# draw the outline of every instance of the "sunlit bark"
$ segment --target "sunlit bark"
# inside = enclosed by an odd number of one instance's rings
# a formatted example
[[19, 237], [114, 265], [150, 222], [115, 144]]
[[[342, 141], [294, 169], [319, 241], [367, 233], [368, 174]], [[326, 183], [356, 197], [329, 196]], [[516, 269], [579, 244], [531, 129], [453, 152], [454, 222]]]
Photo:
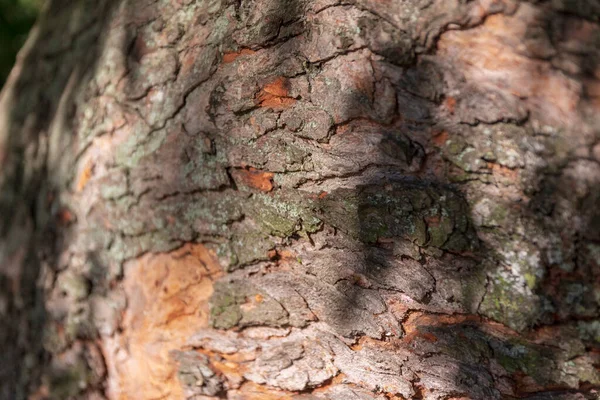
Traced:
[[600, 26], [598, 1], [426, 0], [247, 0], [61, 1], [48, 3], [0, 97], [0, 353], [0, 399], [513, 399], [593, 399], [600, 382], [600, 190]]

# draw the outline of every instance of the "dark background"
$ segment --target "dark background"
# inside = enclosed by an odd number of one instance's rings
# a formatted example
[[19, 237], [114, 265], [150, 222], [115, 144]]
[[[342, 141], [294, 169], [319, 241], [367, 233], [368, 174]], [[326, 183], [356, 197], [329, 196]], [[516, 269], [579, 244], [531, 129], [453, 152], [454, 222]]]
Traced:
[[0, 0], [0, 88], [2, 87], [14, 63], [16, 55], [26, 39], [28, 33], [35, 20], [39, 10], [43, 4], [45, 0]]

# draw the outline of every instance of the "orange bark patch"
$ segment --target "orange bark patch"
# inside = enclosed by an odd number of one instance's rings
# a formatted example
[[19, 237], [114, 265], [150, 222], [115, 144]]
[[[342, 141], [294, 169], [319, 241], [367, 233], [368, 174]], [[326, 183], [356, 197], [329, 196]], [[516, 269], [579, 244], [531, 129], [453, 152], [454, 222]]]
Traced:
[[408, 344], [417, 337], [421, 337], [431, 342], [435, 336], [427, 332], [423, 332], [422, 328], [437, 327], [446, 327], [454, 325], [467, 324], [475, 325], [484, 332], [492, 336], [505, 338], [518, 336], [513, 330], [499, 323], [487, 320], [476, 315], [470, 314], [456, 314], [448, 315], [430, 314], [419, 312], [414, 312], [404, 321], [402, 325], [406, 335], [403, 339]]
[[260, 190], [264, 192], [268, 192], [272, 190], [274, 186], [273, 181], [274, 174], [272, 172], [268, 172], [257, 170], [253, 168], [249, 168], [247, 169], [237, 169], [232, 171], [232, 175], [237, 184], [241, 184], [241, 185], [254, 188]]
[[239, 308], [245, 312], [249, 312], [249, 311], [254, 309], [264, 300], [263, 296], [259, 295], [252, 297], [248, 297], [246, 298], [246, 302], [240, 305]]
[[90, 179], [92, 175], [93, 171], [94, 164], [90, 161], [88, 161], [85, 165], [80, 173], [78, 178], [76, 188], [77, 192], [81, 192], [83, 190]]
[[284, 261], [289, 261], [296, 260], [297, 258], [296, 254], [289, 250], [282, 250], [278, 252], [280, 259]]
[[336, 127], [336, 132], [334, 132], [338, 135], [341, 135], [351, 133], [353, 130], [353, 126], [348, 123], [346, 123]]
[[415, 391], [414, 399], [424, 399], [427, 393], [425, 388], [417, 383], [415, 383], [414, 385], [413, 383], [413, 387]]
[[243, 49], [238, 52], [234, 52], [224, 53], [223, 55], [222, 62], [225, 63], [231, 63], [237, 59], [239, 57], [245, 55], [251, 55], [255, 53], [255, 51], [250, 49]]
[[283, 268], [287, 267], [291, 263], [299, 262], [296, 254], [288, 250], [283, 250], [271, 249], [267, 254], [270, 260], [274, 262], [278, 267], [283, 267]]
[[224, 362], [212, 359], [211, 364], [217, 372], [225, 376], [228, 381], [242, 381], [243, 379], [244, 370], [239, 364], [227, 361]]
[[265, 95], [267, 96], [261, 97], [260, 106], [264, 108], [283, 109], [291, 107], [296, 101], [295, 99], [286, 97], [278, 97], [270, 95]]
[[231, 391], [228, 393], [233, 394], [232, 398], [239, 398], [235, 396], [238, 395], [245, 400], [292, 400], [298, 393], [290, 393], [270, 388], [250, 382], [246, 382], [236, 391]]
[[385, 396], [387, 400], [407, 400], [403, 396], [390, 393], [384, 393], [384, 397]]
[[356, 73], [352, 71], [348, 71], [354, 85], [357, 90], [365, 95], [372, 103], [374, 100], [374, 90], [375, 92], [374, 84], [370, 77], [366, 77], [360, 73]]
[[223, 354], [204, 349], [197, 349], [196, 351], [207, 356], [210, 360], [211, 368], [217, 373], [225, 377], [230, 382], [241, 382], [244, 380], [243, 376], [247, 371], [247, 367], [246, 363], [256, 359], [256, 353], [253, 351], [245, 351], [229, 354]]
[[421, 338], [422, 337], [426, 340], [433, 343], [438, 341], [438, 339], [434, 334], [427, 332], [420, 334]]
[[433, 137], [432, 142], [436, 145], [440, 147], [444, 145], [447, 141], [449, 137], [449, 135], [447, 131], [442, 131], [438, 133]]
[[278, 109], [287, 108], [294, 104], [296, 100], [289, 96], [289, 80], [284, 77], [277, 77], [264, 86], [258, 96], [258, 101], [261, 107]]
[[122, 319], [122, 332], [114, 337], [104, 339], [102, 344], [109, 374], [109, 397], [117, 399], [161, 398], [178, 399], [185, 398], [177, 377], [177, 364], [169, 355], [170, 351], [182, 349], [189, 337], [199, 329], [208, 325], [208, 300], [212, 292], [212, 280], [221, 275], [222, 271], [213, 253], [200, 244], [189, 244], [170, 253], [149, 254], [126, 264], [123, 285], [128, 305]]
[[525, 374], [521, 371], [518, 371], [511, 374], [512, 379], [516, 382], [516, 390], [518, 394], [527, 395], [525, 394], [531, 393], [538, 392], [546, 390], [559, 390], [562, 388], [558, 385], [550, 385], [544, 386], [536, 382], [534, 378]]
[[198, 55], [196, 52], [192, 51], [187, 51], [189, 52], [184, 53], [181, 61], [181, 71], [183, 75], [185, 75], [190, 74], [193, 69], [194, 66]]
[[263, 91], [269, 94], [280, 97], [288, 97], [288, 91], [289, 81], [283, 77], [279, 77], [264, 86]]
[[425, 220], [428, 226], [433, 227], [438, 227], [440, 224], [441, 220], [440, 216], [436, 215], [432, 216], [430, 216], [425, 218]]
[[444, 102], [444, 105], [448, 111], [452, 114], [454, 113], [457, 102], [457, 100], [453, 97], [450, 96], [446, 98]]
[[315, 200], [320, 199], [324, 199], [329, 193], [325, 191], [323, 191], [317, 194], [315, 193], [309, 195], [311, 199]]
[[322, 385], [315, 389], [313, 391], [314, 394], [321, 393], [325, 393], [328, 391], [333, 387], [339, 385], [344, 384], [344, 383], [346, 379], [346, 375], [342, 373], [338, 373], [338, 374], [329, 381], [328, 381]]
[[69, 209], [65, 208], [64, 208], [59, 211], [57, 215], [59, 223], [63, 225], [67, 225], [75, 221], [75, 216]]
[[407, 334], [407, 335], [413, 333], [421, 326], [438, 326], [459, 324], [467, 322], [481, 322], [480, 318], [474, 315], [457, 314], [451, 315], [443, 315], [419, 313], [412, 313], [409, 317], [403, 324], [403, 327]]
[[356, 273], [350, 276], [354, 284], [360, 287], [365, 288], [370, 288], [371, 286], [367, 278], [360, 274]]
[[354, 351], [358, 351], [362, 350], [364, 345], [368, 340], [368, 338], [366, 337], [361, 337], [355, 344], [351, 346], [351, 349]]
[[494, 175], [499, 177], [506, 178], [512, 181], [517, 181], [519, 174], [517, 170], [511, 169], [502, 165], [495, 163], [488, 162], [487, 167], [491, 170]]

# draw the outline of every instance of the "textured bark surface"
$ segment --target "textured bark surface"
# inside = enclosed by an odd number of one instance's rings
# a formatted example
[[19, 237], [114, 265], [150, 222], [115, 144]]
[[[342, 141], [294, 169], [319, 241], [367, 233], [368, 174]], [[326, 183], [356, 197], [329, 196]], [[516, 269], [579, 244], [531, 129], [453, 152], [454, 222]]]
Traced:
[[597, 399], [600, 380], [600, 5], [599, 1], [429, 0], [131, 0], [61, 0], [49, 2], [0, 97], [0, 348], [0, 399], [514, 399]]

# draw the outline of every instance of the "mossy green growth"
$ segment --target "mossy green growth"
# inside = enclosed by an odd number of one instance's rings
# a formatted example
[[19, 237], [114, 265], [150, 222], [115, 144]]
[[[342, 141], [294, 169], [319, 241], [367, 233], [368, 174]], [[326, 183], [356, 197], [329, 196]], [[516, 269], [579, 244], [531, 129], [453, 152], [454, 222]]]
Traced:
[[159, 130], [153, 133], [148, 137], [149, 128], [145, 125], [140, 123], [134, 126], [131, 133], [123, 144], [117, 148], [115, 155], [115, 160], [116, 164], [124, 167], [133, 168], [137, 166], [143, 158], [156, 152], [163, 144], [166, 139], [167, 134], [166, 129]]
[[474, 210], [477, 216], [477, 223], [479, 226], [492, 228], [499, 226], [506, 226], [507, 223], [511, 223], [506, 219], [510, 216], [508, 207], [497, 199], [493, 199], [489, 197], [483, 197], [475, 203]]
[[288, 237], [297, 232], [313, 233], [320, 229], [322, 223], [315, 213], [313, 201], [309, 198], [294, 191], [280, 191], [279, 193], [273, 194], [255, 194], [245, 205], [245, 211], [258, 223], [261, 228], [262, 232], [270, 235], [282, 237]]
[[87, 297], [91, 289], [91, 284], [86, 277], [75, 272], [67, 270], [59, 275], [57, 282], [57, 288], [70, 298], [74, 300], [81, 300]]
[[43, 346], [45, 350], [51, 353], [56, 354], [61, 352], [65, 350], [69, 344], [66, 335], [61, 335], [60, 332], [58, 323], [53, 321], [53, 322], [47, 324], [44, 328], [42, 336]]
[[538, 346], [521, 340], [512, 339], [507, 341], [493, 340], [490, 343], [494, 353], [494, 357], [505, 370], [509, 373], [521, 372], [532, 377], [538, 384], [545, 385], [552, 381], [555, 370], [555, 363], [551, 357], [548, 357], [551, 349]]
[[461, 138], [460, 137], [456, 137], [456, 138], [446, 141], [445, 146], [445, 153], [449, 154], [450, 155], [459, 155], [467, 146], [466, 142]]
[[453, 183], [461, 183], [473, 181], [479, 181], [485, 183], [494, 183], [493, 175], [489, 174], [474, 173], [466, 172], [460, 172], [463, 170], [459, 170], [459, 173], [453, 172], [448, 176], [449, 181]]
[[496, 225], [502, 226], [506, 219], [509, 215], [509, 211], [507, 207], [505, 205], [499, 204], [492, 210], [492, 212], [490, 216], [492, 222]]
[[449, 237], [452, 233], [454, 228], [453, 220], [447, 216], [441, 216], [439, 222], [435, 224], [428, 224], [429, 245], [440, 248], [445, 244]]
[[61, 399], [76, 398], [82, 390], [83, 390], [87, 387], [90, 373], [90, 371], [84, 360], [78, 360], [76, 363], [68, 368], [52, 371], [50, 378], [50, 398], [55, 399]]
[[366, 243], [372, 243], [383, 237], [387, 238], [398, 237], [406, 239], [420, 246], [428, 246], [456, 251], [460, 251], [475, 248], [478, 242], [468, 218], [468, 208], [464, 200], [449, 189], [414, 183], [400, 182], [385, 188], [376, 185], [363, 187], [352, 190], [348, 189], [337, 190], [320, 201], [319, 206], [324, 221], [337, 228]]
[[536, 287], [537, 283], [537, 278], [535, 274], [528, 272], [524, 274], [524, 278], [526, 282], [528, 287], [533, 290]]
[[92, 320], [90, 309], [87, 307], [82, 307], [81, 309], [77, 309], [70, 311], [65, 321], [65, 333], [68, 338], [72, 340], [77, 338], [86, 339], [92, 339], [96, 337], [97, 331]]
[[[225, 194], [220, 193], [213, 197], [206, 196], [195, 198], [193, 202], [186, 204], [184, 209], [182, 218], [176, 220], [172, 228], [180, 232], [192, 225], [198, 232], [214, 234], [226, 234], [229, 230], [227, 224], [241, 219], [244, 215], [243, 208], [246, 198], [238, 195], [229, 193]], [[177, 215], [181, 206], [178, 202], [172, 211], [167, 209], [160, 213], [161, 215]]]
[[419, 331], [432, 333], [438, 340], [434, 345], [442, 352], [446, 355], [465, 362], [477, 362], [482, 359], [488, 359], [492, 356], [490, 347], [488, 343], [488, 337], [481, 331], [470, 326], [458, 324], [450, 327], [442, 328], [427, 327], [419, 328]]
[[238, 285], [232, 283], [218, 282], [214, 286], [214, 292], [209, 302], [210, 308], [210, 317], [209, 321], [212, 327], [219, 329], [230, 329], [238, 324], [242, 317], [242, 313], [239, 306], [245, 301], [245, 291]]
[[287, 237], [293, 234], [297, 230], [299, 229], [298, 220], [294, 219], [290, 219], [286, 214], [280, 213], [275, 210], [266, 208], [261, 211], [259, 222], [266, 232], [272, 235], [283, 237]]
[[[229, 17], [228, 13], [223, 13], [223, 15], [219, 16], [214, 23], [212, 31], [208, 41], [211, 43], [218, 43], [222, 42], [225, 35], [227, 35], [231, 28], [230, 23], [231, 23]], [[214, 5], [212, 8], [216, 8]], [[218, 7], [220, 8], [220, 3]]]
[[540, 299], [534, 294], [524, 289], [523, 284], [520, 280], [510, 280], [499, 274], [495, 274], [490, 280], [488, 290], [481, 305], [480, 312], [484, 315], [505, 324], [518, 331], [522, 331], [536, 322], [541, 314], [541, 308]]
[[214, 287], [214, 293], [209, 301], [210, 309], [210, 323], [214, 328], [221, 329], [229, 329], [237, 326], [241, 327], [266, 325], [267, 326], [282, 326], [288, 324], [288, 313], [279, 302], [257, 288], [246, 282], [234, 281], [236, 282], [217, 282]]
[[319, 200], [318, 207], [321, 217], [327, 224], [331, 225], [355, 238], [359, 237], [360, 222], [359, 219], [359, 207], [360, 203], [358, 195], [356, 191], [346, 190], [339, 190], [330, 194], [324, 198]]
[[577, 325], [578, 333], [582, 340], [589, 341], [595, 341], [596, 343], [600, 343], [600, 321], [599, 319], [591, 321], [579, 321]]
[[259, 231], [254, 232], [246, 232], [234, 235], [231, 241], [231, 249], [235, 256], [235, 262], [227, 269], [230, 271], [234, 269], [238, 266], [245, 265], [255, 261], [269, 260], [268, 251], [274, 248], [275, 244], [270, 238]]
[[120, 181], [122, 182], [117, 182], [113, 184], [108, 184], [100, 186], [100, 192], [101, 196], [105, 199], [118, 199], [126, 195], [128, 190], [126, 181]]
[[470, 235], [455, 231], [448, 239], [442, 247], [442, 248], [446, 250], [455, 252], [459, 252], [476, 249], [478, 246], [478, 240], [475, 235]]
[[109, 251], [111, 259], [119, 261], [124, 261], [138, 256], [149, 251], [158, 252], [168, 252], [180, 246], [180, 242], [175, 239], [176, 237], [173, 233], [165, 230], [155, 232], [151, 232], [139, 236], [131, 237], [116, 238]]
[[453, 154], [449, 156], [450, 161], [463, 170], [469, 172], [473, 172], [478, 170], [482, 168], [486, 163], [482, 160], [482, 156], [474, 147], [468, 147], [457, 155]]
[[466, 309], [474, 313], [478, 311], [479, 305], [485, 293], [486, 277], [486, 272], [484, 268], [478, 268], [470, 273], [468, 276], [461, 280], [461, 292], [460, 301]]
[[427, 242], [428, 238], [427, 231], [427, 225], [422, 218], [413, 218], [408, 220], [409, 224], [408, 229], [405, 235], [404, 234], [405, 238], [413, 242], [419, 246], [425, 246]]
[[387, 237], [391, 236], [388, 222], [380, 209], [372, 206], [371, 207], [367, 206], [359, 209], [360, 228], [359, 235], [360, 240], [366, 243], [374, 243], [381, 237]]

